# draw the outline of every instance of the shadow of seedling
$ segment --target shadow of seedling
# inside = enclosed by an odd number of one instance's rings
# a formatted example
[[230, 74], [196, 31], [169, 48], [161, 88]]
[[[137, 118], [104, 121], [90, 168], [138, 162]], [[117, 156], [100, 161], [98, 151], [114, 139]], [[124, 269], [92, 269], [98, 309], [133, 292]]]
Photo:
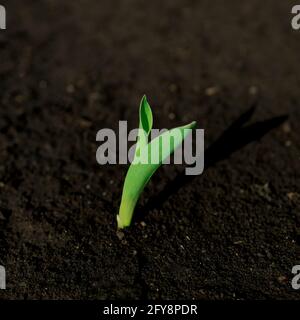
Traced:
[[[284, 115], [258, 122], [247, 126], [243, 126], [248, 122], [249, 122], [256, 109], [255, 105], [251, 107], [229, 126], [214, 143], [207, 148], [205, 152], [205, 170], [214, 165], [220, 161], [226, 159], [232, 154], [252, 142], [259, 140], [270, 131], [284, 123], [288, 119], [288, 115]], [[168, 198], [187, 184], [192, 182], [194, 179], [201, 178], [201, 176], [187, 176], [184, 171], [176, 176], [173, 180], [169, 181], [162, 191], [159, 194], [152, 197], [148, 200], [145, 206], [141, 207], [137, 216], [138, 221], [143, 218], [143, 217], [148, 211], [161, 208]]]

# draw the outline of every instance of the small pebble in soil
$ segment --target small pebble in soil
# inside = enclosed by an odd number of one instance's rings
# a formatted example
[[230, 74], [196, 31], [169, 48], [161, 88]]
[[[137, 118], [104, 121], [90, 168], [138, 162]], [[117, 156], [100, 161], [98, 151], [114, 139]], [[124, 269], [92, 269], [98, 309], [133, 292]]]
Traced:
[[71, 94], [75, 92], [75, 88], [73, 84], [69, 84], [66, 89], [67, 93]]
[[90, 101], [98, 101], [100, 98], [100, 94], [98, 92], [95, 92], [91, 93], [89, 97]]
[[216, 95], [219, 91], [219, 88], [215, 86], [211, 86], [213, 87], [209, 87], [205, 89], [205, 94], [208, 96], [212, 96]]
[[282, 275], [283, 276], [279, 276], [277, 279], [279, 283], [286, 283], [288, 279], [287, 278], [286, 276]]
[[266, 200], [271, 201], [271, 191], [269, 185], [269, 183], [264, 183], [266, 184], [260, 185], [256, 184], [253, 186], [255, 191], [263, 198], [268, 199]]
[[249, 89], [249, 94], [253, 96], [257, 95], [258, 91], [258, 88], [255, 86], [251, 86]]
[[146, 223], [143, 221], [141, 223], [140, 221], [140, 225], [143, 227], [146, 227]]
[[234, 244], [237, 245], [242, 244], [244, 242], [241, 240], [237, 241], [235, 241]]
[[288, 139], [285, 143], [286, 148], [287, 147], [290, 147], [292, 144], [293, 143], [289, 140]]
[[78, 122], [79, 126], [84, 129], [88, 128], [90, 127], [92, 123], [89, 121], [85, 119], [81, 118], [78, 120]]
[[289, 123], [290, 122], [285, 122], [282, 127], [283, 132], [287, 134], [291, 132], [291, 127]]
[[286, 194], [288, 195], [286, 196], [290, 199], [288, 200], [292, 200], [291, 201], [297, 198], [298, 196], [299, 195], [295, 192], [290, 192]]
[[117, 236], [120, 241], [124, 238], [124, 233], [123, 232], [118, 230], [116, 233]]
[[175, 118], [175, 114], [173, 113], [169, 113], [168, 117], [169, 117], [170, 120], [174, 120]]

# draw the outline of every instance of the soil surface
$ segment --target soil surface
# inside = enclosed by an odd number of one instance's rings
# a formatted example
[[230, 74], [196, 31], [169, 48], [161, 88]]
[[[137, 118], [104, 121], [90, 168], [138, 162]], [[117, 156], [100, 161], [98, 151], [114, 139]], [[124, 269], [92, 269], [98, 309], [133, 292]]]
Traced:
[[[213, 1], [209, 0], [121, 1], [1, 0], [7, 11], [7, 31], [0, 30], [0, 262], [6, 268], [7, 290], [0, 291], [0, 297], [8, 299], [240, 299], [299, 299], [300, 293], [291, 288], [292, 267], [300, 262], [300, 133], [299, 129], [300, 113], [300, 31], [293, 31], [290, 24], [292, 1]], [[124, 178], [128, 165], [99, 166], [96, 161], [96, 132], [103, 128], [118, 129], [118, 120], [128, 120], [130, 130], [138, 125], [138, 105], [143, 94], [147, 94], [154, 113], [154, 128], [170, 128], [196, 120], [199, 128], [205, 128], [205, 169], [202, 175], [188, 178], [182, 174], [184, 166], [163, 166], [155, 175], [141, 198], [131, 227], [120, 234], [116, 232], [116, 220]]]

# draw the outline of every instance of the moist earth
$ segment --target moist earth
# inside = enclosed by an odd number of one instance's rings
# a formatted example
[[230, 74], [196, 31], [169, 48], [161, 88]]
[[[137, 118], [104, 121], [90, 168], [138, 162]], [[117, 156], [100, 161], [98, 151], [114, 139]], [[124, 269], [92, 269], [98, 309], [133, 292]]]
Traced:
[[[205, 0], [117, 1], [1, 0], [7, 11], [7, 30], [0, 32], [0, 264], [6, 268], [7, 290], [1, 290], [0, 299], [15, 299], [299, 299], [299, 293], [291, 287], [292, 267], [300, 262], [300, 195], [299, 184], [300, 134], [299, 130], [300, 112], [299, 71], [300, 33], [290, 27], [292, 1], [211, 1]], [[154, 128], [171, 128], [196, 120], [199, 128], [205, 129], [205, 169], [202, 175], [191, 177], [183, 176], [184, 166], [171, 165], [160, 168], [144, 192], [136, 210], [132, 227], [117, 233], [116, 219], [127, 165], [99, 165], [96, 161], [96, 132], [103, 128], [118, 129], [118, 120], [128, 120], [129, 130], [138, 126], [138, 105], [143, 94], [147, 95], [154, 114]]]

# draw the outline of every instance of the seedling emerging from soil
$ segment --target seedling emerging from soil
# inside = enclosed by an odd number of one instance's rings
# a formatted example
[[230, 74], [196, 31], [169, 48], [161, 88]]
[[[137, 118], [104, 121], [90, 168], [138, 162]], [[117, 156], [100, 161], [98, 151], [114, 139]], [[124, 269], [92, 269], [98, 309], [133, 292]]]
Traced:
[[[124, 228], [130, 226], [134, 210], [137, 202], [142, 192], [153, 174], [160, 166], [174, 151], [183, 141], [186, 137], [196, 125], [196, 121], [187, 125], [169, 130], [166, 131], [148, 143], [148, 137], [152, 128], [153, 122], [152, 112], [145, 95], [141, 100], [139, 114], [139, 130], [134, 158], [130, 166], [125, 179], [119, 213], [117, 217], [118, 228]], [[152, 161], [154, 157], [156, 161]]]

